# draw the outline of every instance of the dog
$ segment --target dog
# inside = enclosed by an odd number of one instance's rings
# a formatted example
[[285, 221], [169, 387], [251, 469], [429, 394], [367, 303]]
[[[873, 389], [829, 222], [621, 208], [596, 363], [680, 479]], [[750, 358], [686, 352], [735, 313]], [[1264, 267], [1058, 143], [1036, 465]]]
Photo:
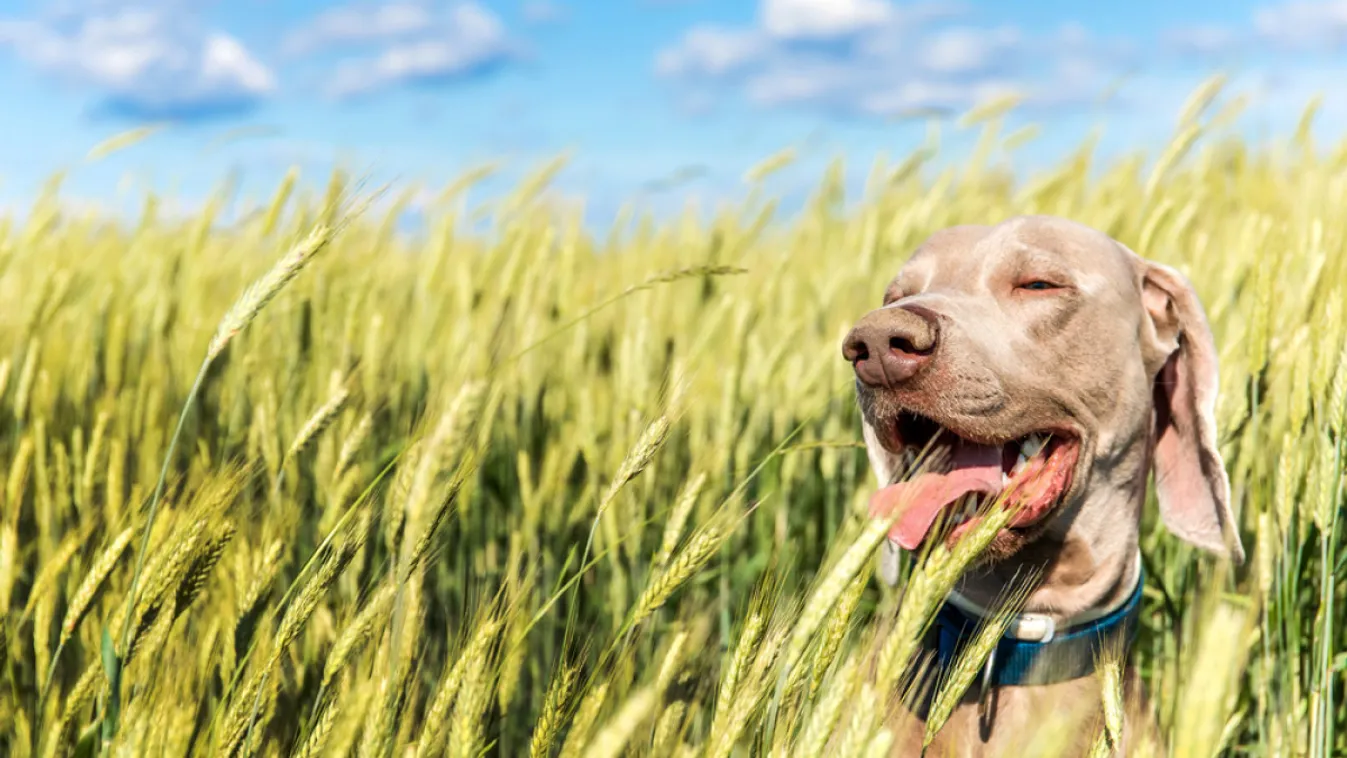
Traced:
[[[906, 508], [888, 535], [879, 571], [884, 582], [895, 584], [898, 550], [920, 551], [938, 520], [955, 528], [941, 532], [951, 545], [979, 517], [967, 504], [1005, 492], [1018, 511], [979, 560], [960, 577], [925, 644], [929, 652], [945, 656], [974, 633], [973, 622], [993, 608], [1015, 578], [1034, 568], [1040, 577], [987, 667], [925, 754], [975, 756], [1013, 754], [1047, 714], [1078, 705], [1096, 713], [1102, 697], [1093, 657], [1105, 637], [1127, 645], [1136, 626], [1143, 576], [1137, 537], [1152, 472], [1161, 521], [1178, 538], [1239, 564], [1245, 556], [1230, 502], [1229, 480], [1217, 444], [1214, 408], [1218, 385], [1218, 355], [1205, 312], [1189, 280], [1169, 266], [1150, 261], [1098, 230], [1059, 217], [1017, 216], [995, 225], [960, 225], [938, 231], [919, 245], [886, 289], [881, 307], [864, 314], [844, 338], [842, 356], [853, 365], [867, 455], [880, 489], [871, 498], [872, 515], [883, 515], [901, 501]], [[921, 755], [924, 716], [919, 705], [905, 705], [896, 717], [894, 755]], [[1127, 742], [1135, 740], [1142, 717], [1135, 673], [1127, 668]], [[917, 450], [944, 450], [944, 466], [904, 481]], [[1078, 729], [1081, 755], [1100, 732]], [[1047, 674], [1027, 675], [1023, 663], [1035, 660]]]

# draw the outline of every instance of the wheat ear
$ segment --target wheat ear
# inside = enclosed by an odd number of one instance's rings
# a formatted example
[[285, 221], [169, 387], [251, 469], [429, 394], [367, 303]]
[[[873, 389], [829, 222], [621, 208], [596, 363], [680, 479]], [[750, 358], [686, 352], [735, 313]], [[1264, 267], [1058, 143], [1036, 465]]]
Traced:
[[672, 510], [662, 537], [661, 545], [653, 561], [654, 568], [662, 569], [670, 558], [677, 544], [687, 520], [708, 477], [703, 471], [685, 485]]
[[562, 666], [554, 677], [546, 694], [542, 711], [535, 725], [533, 734], [530, 741], [530, 758], [544, 758], [549, 752], [562, 726], [563, 709], [573, 687], [577, 672], [576, 667]]
[[238, 301], [227, 311], [207, 349], [205, 357], [184, 403], [164, 457], [154, 492], [150, 502], [142, 539], [127, 595], [125, 615], [118, 648], [110, 668], [110, 700], [105, 712], [101, 736], [104, 742], [110, 742], [116, 731], [120, 704], [120, 685], [123, 662], [132, 632], [132, 610], [136, 607], [141, 572], [171, 463], [191, 407], [205, 382], [209, 369], [233, 338], [252, 322], [268, 302], [330, 243], [334, 235], [334, 228], [321, 224], [286, 255], [262, 278], [246, 289]]
[[655, 689], [647, 687], [637, 692], [629, 698], [606, 725], [597, 733], [584, 754], [584, 758], [617, 758], [637, 728], [647, 718], [658, 702], [659, 698]]

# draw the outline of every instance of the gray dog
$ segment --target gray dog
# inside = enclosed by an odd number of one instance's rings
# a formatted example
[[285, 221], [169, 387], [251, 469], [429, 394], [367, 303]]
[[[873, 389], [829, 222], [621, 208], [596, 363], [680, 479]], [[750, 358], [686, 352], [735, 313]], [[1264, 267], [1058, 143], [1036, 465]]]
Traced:
[[[940, 532], [953, 541], [975, 521], [977, 504], [1004, 491], [1019, 510], [1009, 526], [996, 536], [983, 560], [963, 575], [923, 644], [942, 665], [950, 662], [1017, 575], [1036, 568], [1042, 577], [981, 676], [942, 731], [930, 754], [996, 755], [1027, 736], [1049, 711], [1101, 701], [1094, 656], [1108, 643], [1128, 644], [1136, 630], [1143, 575], [1138, 544], [1139, 522], [1152, 470], [1162, 521], [1173, 534], [1195, 545], [1242, 563], [1244, 555], [1229, 501], [1229, 484], [1216, 439], [1217, 352], [1203, 308], [1190, 284], [1173, 269], [1144, 259], [1101, 232], [1058, 218], [1029, 215], [992, 226], [958, 226], [935, 233], [917, 249], [888, 287], [881, 307], [864, 315], [844, 340], [843, 355], [854, 367], [868, 455], [880, 487], [871, 502], [876, 513], [904, 503], [905, 511], [891, 532], [880, 576], [894, 584], [898, 549], [919, 550], [938, 521], [953, 528]], [[899, 714], [896, 755], [918, 754], [925, 703], [916, 701]], [[907, 477], [916, 451], [939, 452], [937, 469]], [[1080, 729], [1082, 750], [1097, 736], [1093, 729]], [[1130, 707], [1136, 708], [1135, 676], [1128, 672]]]

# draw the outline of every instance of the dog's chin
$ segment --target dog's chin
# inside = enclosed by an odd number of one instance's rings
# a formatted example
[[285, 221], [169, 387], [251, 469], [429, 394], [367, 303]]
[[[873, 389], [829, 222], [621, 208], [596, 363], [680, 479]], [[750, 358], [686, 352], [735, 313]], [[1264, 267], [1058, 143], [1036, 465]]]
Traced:
[[[970, 568], [977, 570], [988, 569], [1011, 560], [1042, 537], [1056, 512], [1061, 509], [1058, 504], [1038, 522], [1024, 527], [1015, 527], [1003, 529], [995, 535], [987, 546], [972, 563]], [[951, 548], [956, 540], [950, 534], [947, 544]]]

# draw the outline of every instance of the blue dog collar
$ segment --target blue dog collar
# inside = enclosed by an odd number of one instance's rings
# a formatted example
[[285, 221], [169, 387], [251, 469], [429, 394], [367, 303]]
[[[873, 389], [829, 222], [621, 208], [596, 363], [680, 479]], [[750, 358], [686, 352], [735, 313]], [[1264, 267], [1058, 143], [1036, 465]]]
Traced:
[[[1123, 652], [1130, 648], [1137, 632], [1145, 577], [1139, 561], [1136, 588], [1122, 605], [1102, 616], [1059, 629], [1049, 628], [1041, 640], [1028, 640], [1009, 635], [1002, 638], [989, 659], [981, 683], [984, 690], [988, 687], [1039, 685], [1065, 681], [1093, 674], [1100, 658], [1111, 645], [1120, 645]], [[936, 616], [925, 648], [935, 654], [933, 663], [938, 674], [942, 674], [953, 666], [965, 647], [973, 640], [983, 620], [962, 610], [953, 602], [947, 601]]]

